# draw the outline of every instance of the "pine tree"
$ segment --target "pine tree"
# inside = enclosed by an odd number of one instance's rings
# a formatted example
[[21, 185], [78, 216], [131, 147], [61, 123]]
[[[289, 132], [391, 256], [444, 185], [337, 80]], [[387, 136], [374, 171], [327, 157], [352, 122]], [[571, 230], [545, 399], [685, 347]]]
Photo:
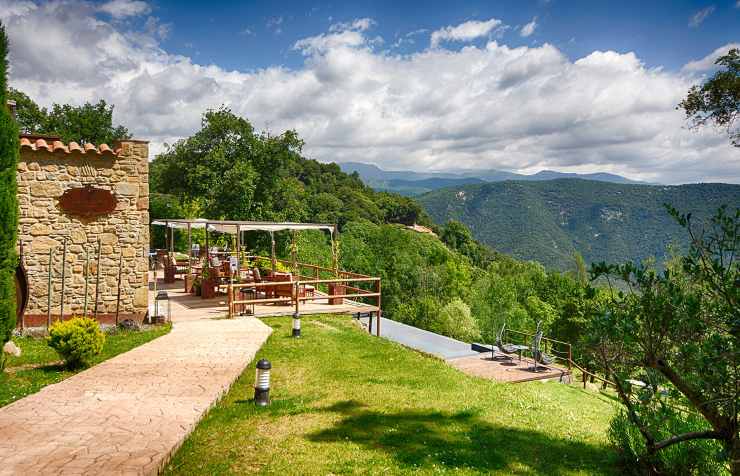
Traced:
[[9, 339], [16, 322], [15, 277], [15, 270], [17, 265], [16, 246], [18, 211], [16, 174], [19, 147], [18, 138], [18, 129], [7, 107], [8, 40], [4, 26], [0, 22], [0, 345]]

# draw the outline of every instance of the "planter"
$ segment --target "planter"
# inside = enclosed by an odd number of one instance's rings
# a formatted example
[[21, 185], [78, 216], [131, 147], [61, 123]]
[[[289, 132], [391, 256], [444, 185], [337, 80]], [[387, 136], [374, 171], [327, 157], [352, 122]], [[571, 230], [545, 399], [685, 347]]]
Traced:
[[185, 273], [184, 278], [184, 292], [187, 293], [193, 293], [194, 291], [194, 276]]
[[[339, 295], [339, 296], [347, 294], [346, 291], [346, 285], [338, 283], [329, 283], [328, 286], [329, 291], [329, 295], [332, 296]], [[329, 297], [329, 305], [340, 305], [344, 303], [344, 298], [333, 298]]]
[[201, 288], [201, 297], [204, 299], [208, 299], [215, 298], [217, 294], [216, 293], [216, 279], [207, 279], [203, 280]]

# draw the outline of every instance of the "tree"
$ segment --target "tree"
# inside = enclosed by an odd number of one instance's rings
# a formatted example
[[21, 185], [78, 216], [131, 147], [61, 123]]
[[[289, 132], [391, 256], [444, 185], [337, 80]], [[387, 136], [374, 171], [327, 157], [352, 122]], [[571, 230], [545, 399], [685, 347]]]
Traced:
[[[592, 343], [599, 364], [614, 384], [630, 422], [637, 428], [644, 441], [647, 453], [644, 460], [653, 474], [661, 474], [658, 453], [674, 445], [695, 440], [717, 440], [722, 444], [733, 475], [740, 475], [740, 441], [738, 437], [738, 407], [740, 400], [740, 281], [737, 256], [740, 225], [740, 209], [730, 212], [724, 207], [719, 209], [707, 230], [699, 232], [691, 221], [691, 215], [682, 215], [669, 206], [668, 211], [690, 236], [690, 250], [681, 260], [681, 267], [669, 266], [660, 274], [645, 265], [629, 263], [617, 266], [602, 263], [592, 266], [592, 278], [607, 278], [611, 289], [615, 277], [626, 283], [627, 291], [614, 294], [603, 315], [592, 323]], [[680, 421], [684, 412], [700, 417], [701, 427], [679, 433], [671, 432], [671, 422]], [[646, 383], [642, 388], [634, 387], [635, 379]]]
[[432, 222], [415, 201], [395, 194], [376, 192], [362, 183], [357, 176], [346, 175], [336, 164], [324, 164], [301, 156], [303, 142], [293, 130], [277, 135], [256, 132], [249, 121], [224, 107], [204, 113], [201, 129], [190, 137], [179, 141], [155, 158], [150, 167], [150, 187], [153, 192], [169, 194], [181, 199], [199, 201], [207, 218], [218, 219], [333, 222], [343, 228], [348, 222], [366, 220], [374, 223], [393, 222]]
[[487, 246], [480, 243], [474, 239], [472, 233], [466, 225], [456, 220], [449, 220], [444, 226], [440, 233], [440, 239], [449, 247], [468, 257], [474, 265], [484, 268], [495, 258], [494, 253], [492, 249]]
[[51, 110], [39, 107], [31, 98], [21, 91], [10, 88], [9, 93], [11, 99], [16, 101], [17, 116], [18, 124], [24, 133], [36, 134], [57, 135], [65, 142], [76, 141], [74, 142], [99, 144], [106, 143], [111, 144], [119, 140], [130, 138], [130, 133], [123, 125], [114, 126], [112, 116], [114, 107], [101, 100], [94, 104], [87, 102], [81, 106], [53, 104]]
[[16, 121], [21, 132], [31, 134], [40, 134], [44, 133], [43, 129], [46, 127], [47, 115], [46, 110], [42, 109], [27, 95], [23, 92], [10, 87], [8, 90], [8, 98], [16, 102]]
[[677, 107], [684, 110], [691, 127], [696, 128], [710, 124], [726, 129], [732, 143], [735, 147], [740, 147], [740, 129], [737, 125], [737, 120], [740, 113], [740, 49], [731, 49], [727, 54], [717, 59], [715, 64], [722, 67], [701, 85], [695, 85], [690, 89], [686, 98]]
[[4, 27], [0, 21], [0, 346], [10, 339], [12, 330], [15, 326], [16, 314], [15, 281], [15, 270], [17, 265], [16, 248], [18, 211], [16, 172], [19, 146], [18, 141], [18, 129], [6, 106], [7, 98], [8, 39]]

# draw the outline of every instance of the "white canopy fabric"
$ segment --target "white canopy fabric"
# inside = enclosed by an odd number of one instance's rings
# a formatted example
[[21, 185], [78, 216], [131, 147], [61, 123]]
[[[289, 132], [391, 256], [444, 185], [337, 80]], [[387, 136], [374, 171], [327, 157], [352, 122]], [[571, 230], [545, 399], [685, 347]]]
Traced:
[[177, 229], [202, 229], [207, 226], [209, 231], [214, 231], [224, 233], [235, 234], [241, 231], [248, 231], [252, 230], [273, 232], [287, 230], [308, 230], [315, 229], [322, 230], [327, 230], [333, 233], [336, 225], [328, 224], [300, 223], [282, 222], [261, 222], [239, 221], [226, 221], [199, 219], [176, 219], [168, 220], [160, 219], [151, 222], [152, 225], [165, 226]]

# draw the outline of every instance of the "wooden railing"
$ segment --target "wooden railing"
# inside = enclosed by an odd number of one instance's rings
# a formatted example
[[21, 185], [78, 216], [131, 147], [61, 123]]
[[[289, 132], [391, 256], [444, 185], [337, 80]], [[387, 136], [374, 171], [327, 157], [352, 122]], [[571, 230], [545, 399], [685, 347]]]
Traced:
[[[371, 300], [376, 310], [379, 318], [381, 314], [381, 278], [344, 271], [335, 272], [330, 268], [303, 263], [295, 263], [295, 268], [289, 281], [274, 281], [238, 283], [233, 281], [221, 287], [226, 289], [228, 305], [228, 316], [232, 317], [235, 313], [235, 307], [239, 305], [280, 304], [290, 304], [293, 308], [295, 316], [300, 316], [303, 307], [307, 302], [323, 300], [342, 300], [346, 299], [361, 300]], [[254, 290], [254, 299], [237, 299], [237, 294], [241, 288]], [[259, 256], [250, 256], [246, 257], [252, 262], [264, 260], [271, 262], [272, 258]], [[279, 288], [284, 292], [287, 286], [291, 287], [290, 296], [277, 296]], [[288, 260], [277, 259], [275, 260], [293, 269], [294, 262]], [[317, 291], [321, 288], [328, 292], [319, 294], [315, 292], [310, 296], [306, 291], [310, 287]], [[380, 337], [380, 319], [377, 318], [376, 333]], [[342, 286], [336, 292], [332, 294], [330, 289], [334, 285]], [[311, 275], [301, 274], [302, 270], [310, 270]], [[321, 278], [328, 273], [332, 276], [339, 275], [332, 278]], [[265, 297], [258, 297], [261, 290], [264, 290]], [[268, 297], [268, 292], [273, 295]]]

